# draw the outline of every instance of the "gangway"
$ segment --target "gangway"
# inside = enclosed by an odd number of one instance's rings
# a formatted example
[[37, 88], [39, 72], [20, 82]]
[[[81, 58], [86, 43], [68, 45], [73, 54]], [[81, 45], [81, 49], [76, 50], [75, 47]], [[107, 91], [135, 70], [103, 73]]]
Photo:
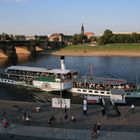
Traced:
[[101, 103], [104, 109], [104, 112], [106, 116], [111, 117], [116, 117], [120, 115], [120, 113], [117, 107], [111, 99], [109, 98], [102, 97], [100, 101], [103, 103]]

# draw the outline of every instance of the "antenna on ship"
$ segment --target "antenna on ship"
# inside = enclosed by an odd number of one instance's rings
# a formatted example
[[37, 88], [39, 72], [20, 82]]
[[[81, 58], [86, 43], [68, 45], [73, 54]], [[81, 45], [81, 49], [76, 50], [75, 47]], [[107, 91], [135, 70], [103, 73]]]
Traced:
[[136, 89], [139, 89], [139, 87], [137, 75], [136, 76]]
[[61, 63], [61, 70], [64, 71], [65, 69], [65, 57], [63, 56], [62, 55], [60, 59]]
[[90, 74], [90, 78], [93, 78], [93, 67], [92, 63], [89, 63]]

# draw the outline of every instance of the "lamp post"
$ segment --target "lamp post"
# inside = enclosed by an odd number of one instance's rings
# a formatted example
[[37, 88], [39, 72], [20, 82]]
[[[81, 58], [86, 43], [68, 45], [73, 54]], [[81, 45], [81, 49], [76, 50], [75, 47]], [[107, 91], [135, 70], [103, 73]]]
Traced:
[[[60, 120], [62, 124], [62, 73], [60, 73]], [[65, 71], [65, 57], [63, 56], [60, 57], [61, 67], [61, 72]]]
[[87, 117], [87, 95], [84, 96], [83, 105], [83, 115], [86, 115]]
[[62, 124], [62, 75], [60, 75], [60, 121]]

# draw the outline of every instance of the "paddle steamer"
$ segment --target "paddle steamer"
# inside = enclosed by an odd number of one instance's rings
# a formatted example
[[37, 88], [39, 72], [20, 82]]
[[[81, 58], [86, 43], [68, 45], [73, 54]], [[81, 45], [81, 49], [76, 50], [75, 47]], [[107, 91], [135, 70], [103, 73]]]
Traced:
[[65, 61], [64, 56], [61, 56], [61, 68], [59, 69], [50, 69], [37, 67], [21, 66], [11, 66], [5, 69], [0, 71], [0, 83], [15, 85], [17, 85], [34, 88], [34, 89], [38, 89], [44, 91], [55, 91], [66, 90], [72, 88], [73, 84], [73, 78], [75, 74], [76, 76], [76, 71], [65, 69]]

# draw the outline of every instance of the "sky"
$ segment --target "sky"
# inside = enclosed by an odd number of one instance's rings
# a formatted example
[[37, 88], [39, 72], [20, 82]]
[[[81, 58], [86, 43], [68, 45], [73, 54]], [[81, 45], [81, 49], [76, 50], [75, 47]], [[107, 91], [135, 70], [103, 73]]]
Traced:
[[109, 29], [115, 32], [140, 32], [140, 0], [0, 0], [0, 34], [4, 32], [5, 33], [11, 34], [34, 35], [49, 35], [53, 33], [61, 33], [69, 35], [77, 33], [80, 33], [81, 26], [83, 23], [86, 32], [93, 32], [97, 35], [102, 35], [105, 29]]

